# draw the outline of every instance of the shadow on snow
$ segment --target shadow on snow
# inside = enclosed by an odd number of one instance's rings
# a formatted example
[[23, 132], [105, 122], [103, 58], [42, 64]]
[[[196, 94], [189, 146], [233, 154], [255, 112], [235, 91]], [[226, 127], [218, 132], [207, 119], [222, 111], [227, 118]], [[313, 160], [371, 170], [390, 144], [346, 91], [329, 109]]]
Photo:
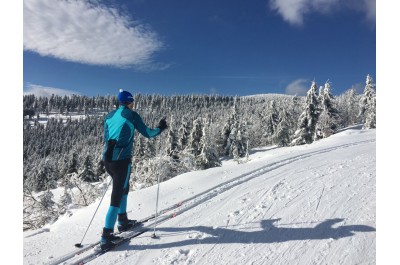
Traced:
[[[139, 249], [161, 249], [173, 247], [180, 247], [197, 244], [211, 244], [256, 243], [262, 244], [277, 243], [300, 240], [311, 240], [338, 239], [352, 236], [357, 232], [372, 232], [376, 231], [374, 227], [363, 225], [346, 225], [335, 227], [331, 227], [345, 219], [335, 218], [337, 219], [328, 219], [311, 228], [300, 228], [278, 227], [273, 224], [281, 219], [262, 220], [261, 223], [262, 230], [249, 232], [224, 228], [216, 228], [204, 226], [183, 227], [175, 228], [158, 228], [157, 231], [161, 238], [171, 236], [171, 233], [186, 234], [191, 234], [195, 231], [202, 233], [200, 236], [181, 241], [168, 243], [147, 245], [145, 246], [126, 245], [118, 250]], [[160, 232], [167, 232], [168, 234], [160, 235]]]

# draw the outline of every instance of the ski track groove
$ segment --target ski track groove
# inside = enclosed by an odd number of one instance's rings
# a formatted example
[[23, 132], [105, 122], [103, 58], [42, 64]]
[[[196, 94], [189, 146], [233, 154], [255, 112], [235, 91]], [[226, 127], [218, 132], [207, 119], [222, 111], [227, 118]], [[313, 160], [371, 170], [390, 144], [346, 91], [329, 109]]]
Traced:
[[[241, 184], [245, 181], [239, 179], [248, 177], [247, 182], [289, 163], [297, 162], [304, 158], [323, 153], [360, 144], [374, 142], [374, 140], [370, 141], [366, 141], [350, 144], [343, 145], [338, 147], [324, 149], [317, 152], [311, 152], [283, 160], [267, 165], [255, 170], [249, 174], [243, 175], [223, 185], [218, 187], [219, 191], [218, 195], [225, 192], [237, 189], [239, 184]], [[250, 220], [244, 216], [249, 212], [245, 209], [252, 209], [261, 204], [266, 198], [268, 202], [267, 196], [277, 195], [278, 190], [286, 185], [285, 179], [278, 181], [273, 187], [266, 191], [264, 193], [259, 200], [253, 201], [244, 208], [239, 208], [236, 212], [242, 213], [236, 220], [235, 226], [239, 226], [243, 221]], [[306, 192], [306, 186], [315, 181], [324, 177], [324, 175], [315, 174], [315, 177], [307, 177], [303, 179], [297, 189], [301, 191], [297, 195], [293, 197], [285, 204], [284, 208], [295, 204], [297, 198]], [[331, 244], [330, 241], [317, 248], [314, 252], [318, 254], [312, 255], [313, 257], [312, 264], [321, 264]], [[280, 256], [276, 257], [274, 264], [278, 259], [283, 265], [289, 262], [285, 257], [290, 252], [302, 250], [298, 247], [291, 247], [282, 251]], [[203, 255], [198, 259], [196, 263], [202, 261], [205, 255], [210, 256], [216, 244], [215, 243], [212, 247], [205, 251]], [[211, 261], [208, 257], [205, 264], [215, 264], [214, 262], [219, 259], [212, 259]], [[253, 256], [245, 261], [242, 257], [243, 264], [247, 264], [252, 259], [254, 263], [254, 256]], [[248, 201], [246, 198], [249, 193], [240, 196], [243, 196], [242, 202], [247, 203]], [[263, 218], [272, 207], [272, 203], [269, 209], [263, 213]], [[272, 179], [280, 175], [268, 177], [268, 181]], [[265, 189], [264, 188], [256, 191], [256, 195]], [[253, 244], [253, 250], [260, 248]], [[312, 213], [313, 207], [309, 207], [309, 212]], [[320, 188], [317, 188], [315, 192], [320, 193]], [[232, 185], [224, 186], [231, 183], [235, 183]], [[317, 195], [317, 199], [322, 200], [322, 195], [320, 199]], [[275, 216], [279, 211], [271, 215]], [[307, 212], [302, 216], [305, 216], [309, 213]], [[263, 212], [259, 212], [257, 217]], [[261, 262], [265, 258], [261, 257]], [[298, 264], [296, 261], [290, 261], [291, 263], [295, 262]], [[243, 190], [246, 190], [250, 187], [247, 187]], [[275, 200], [279, 197], [275, 196]], [[209, 198], [210, 201], [213, 198]], [[256, 251], [252, 251], [253, 254]]]

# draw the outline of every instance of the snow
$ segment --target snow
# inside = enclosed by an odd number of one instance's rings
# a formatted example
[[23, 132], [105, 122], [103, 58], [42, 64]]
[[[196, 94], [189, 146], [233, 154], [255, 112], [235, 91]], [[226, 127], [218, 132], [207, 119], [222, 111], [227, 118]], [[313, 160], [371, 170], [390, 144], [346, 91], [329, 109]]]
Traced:
[[[159, 209], [161, 210], [182, 202], [173, 212], [160, 216], [156, 231], [158, 239], [151, 239], [153, 231], [145, 233], [88, 264], [296, 264], [376, 264], [376, 130], [365, 130], [355, 126], [327, 138], [308, 145], [281, 148], [269, 147], [252, 150], [249, 162], [239, 164], [231, 160], [224, 161], [222, 167], [183, 174], [160, 184]], [[100, 200], [85, 208], [73, 209], [72, 216], [64, 216], [55, 223], [34, 231], [23, 232], [23, 264], [45, 264], [75, 249], [74, 244], [79, 243], [98, 205]], [[140, 219], [155, 213], [157, 185], [130, 192], [128, 200], [128, 214], [130, 218]], [[82, 244], [88, 244], [99, 240], [111, 194], [110, 187]], [[150, 221], [145, 225], [153, 229], [155, 221]]]
[[71, 119], [72, 121], [77, 120], [84, 119], [88, 116], [93, 116], [98, 117], [98, 116], [103, 114], [107, 114], [107, 112], [101, 111], [96, 111], [95, 113], [87, 114], [80, 114], [76, 112], [72, 112], [68, 114], [53, 113], [49, 113], [49, 115], [42, 113], [39, 114], [39, 119], [37, 119], [37, 114], [36, 116], [35, 114], [33, 119], [28, 119], [28, 115], [23, 118], [29, 120], [30, 125], [34, 125], [36, 120], [39, 124], [46, 126], [49, 120], [54, 118], [54, 119], [58, 120], [62, 119], [64, 124], [67, 122], [67, 119]]

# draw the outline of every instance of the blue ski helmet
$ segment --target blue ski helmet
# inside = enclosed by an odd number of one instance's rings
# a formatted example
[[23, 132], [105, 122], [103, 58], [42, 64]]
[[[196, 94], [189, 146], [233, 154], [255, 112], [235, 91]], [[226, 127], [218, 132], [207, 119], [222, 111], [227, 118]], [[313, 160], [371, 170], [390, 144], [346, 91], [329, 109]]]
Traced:
[[120, 91], [118, 95], [118, 101], [122, 104], [128, 103], [132, 103], [134, 100], [132, 94], [130, 92], [122, 90], [121, 88]]

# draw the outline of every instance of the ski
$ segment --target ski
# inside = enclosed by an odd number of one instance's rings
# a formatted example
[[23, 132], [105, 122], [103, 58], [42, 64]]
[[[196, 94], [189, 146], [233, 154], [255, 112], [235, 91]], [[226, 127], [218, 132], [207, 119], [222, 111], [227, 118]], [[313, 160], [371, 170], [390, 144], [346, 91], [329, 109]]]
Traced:
[[[96, 242], [91, 244], [86, 245], [82, 248], [80, 248], [67, 254], [55, 259], [48, 263], [46, 264], [48, 265], [65, 264], [63, 263], [77, 256], [79, 256], [93, 249], [94, 249], [100, 245], [100, 241]], [[128, 230], [123, 232], [118, 232], [114, 234], [121, 236], [121, 234], [124, 239], [123, 235], [131, 232], [136, 230], [139, 226], [140, 227], [146, 222], [154, 218], [154, 217], [150, 216], [150, 217], [145, 218], [135, 223], [135, 224], [132, 228]]]
[[114, 242], [115, 246], [109, 249], [105, 250], [101, 250], [99, 246], [96, 246], [93, 250], [95, 251], [84, 257], [82, 257], [76, 260], [72, 261], [72, 263], [68, 263], [66, 264], [77, 265], [82, 265], [87, 263], [99, 257], [108, 252], [113, 250], [119, 246], [129, 241], [133, 238], [137, 237], [150, 230], [147, 228], [132, 233], [127, 236], [122, 237], [120, 240]]
[[[54, 259], [45, 265], [52, 265], [63, 264], [67, 261], [72, 259], [77, 256], [79, 256], [95, 248], [100, 245], [100, 241], [97, 241], [97, 242], [85, 245], [81, 248], [75, 250], [66, 254], [55, 259]], [[125, 233], [136, 230], [137, 227], [151, 220], [156, 218], [156, 214], [153, 214], [149, 216], [142, 219], [138, 221], [136, 226], [127, 231], [121, 233], [119, 232], [115, 233], [115, 235], [122, 235]], [[182, 206], [185, 202], [180, 202], [178, 203], [173, 205], [162, 210], [158, 213], [158, 217], [159, 217]]]

